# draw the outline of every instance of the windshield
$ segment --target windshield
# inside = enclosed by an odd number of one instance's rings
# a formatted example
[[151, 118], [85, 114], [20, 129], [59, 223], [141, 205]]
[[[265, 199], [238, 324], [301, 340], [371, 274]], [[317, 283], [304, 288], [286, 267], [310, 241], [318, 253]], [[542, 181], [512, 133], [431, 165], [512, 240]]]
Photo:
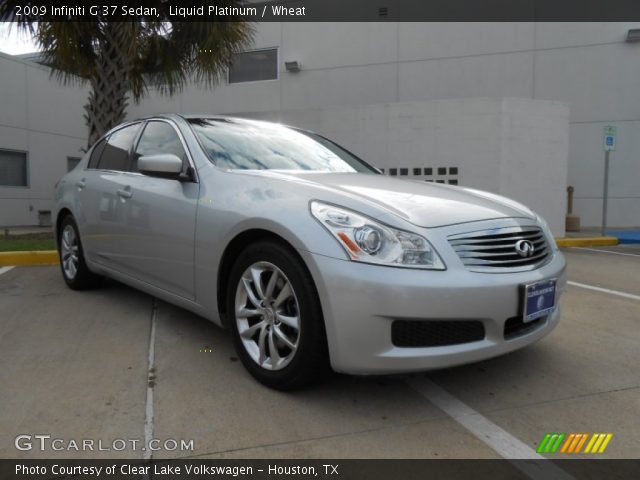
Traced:
[[198, 137], [206, 153], [214, 164], [223, 169], [278, 170], [379, 173], [374, 168], [336, 144], [319, 135], [276, 124], [246, 120], [224, 119], [188, 119], [189, 123]]

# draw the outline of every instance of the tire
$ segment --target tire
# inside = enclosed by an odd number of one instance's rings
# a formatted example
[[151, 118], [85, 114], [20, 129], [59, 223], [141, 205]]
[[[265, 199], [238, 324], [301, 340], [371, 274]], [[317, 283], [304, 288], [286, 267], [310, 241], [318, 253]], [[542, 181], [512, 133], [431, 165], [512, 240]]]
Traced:
[[102, 277], [94, 274], [87, 267], [81, 242], [78, 228], [72, 216], [68, 214], [61, 223], [58, 233], [58, 250], [62, 274], [66, 283], [71, 289], [78, 290], [84, 290], [98, 287], [102, 280]]
[[229, 323], [237, 353], [244, 366], [257, 381], [271, 388], [279, 390], [293, 390], [319, 382], [324, 379], [330, 370], [324, 321], [318, 296], [310, 274], [291, 250], [280, 244], [272, 241], [260, 241], [249, 246], [239, 255], [231, 270], [226, 301]]

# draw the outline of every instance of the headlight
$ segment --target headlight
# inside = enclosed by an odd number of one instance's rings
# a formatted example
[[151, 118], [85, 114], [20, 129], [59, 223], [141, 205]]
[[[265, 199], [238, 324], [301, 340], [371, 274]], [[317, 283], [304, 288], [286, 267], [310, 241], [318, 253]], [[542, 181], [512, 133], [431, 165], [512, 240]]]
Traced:
[[399, 267], [425, 269], [444, 270], [445, 266], [432, 245], [422, 236], [408, 232], [394, 229], [362, 215], [346, 209], [316, 201], [311, 201], [311, 213], [339, 242], [353, 261]]
[[542, 228], [543, 231], [551, 248], [554, 252], [559, 250], [555, 241], [555, 239], [548, 224], [540, 215], [536, 213], [536, 220]]

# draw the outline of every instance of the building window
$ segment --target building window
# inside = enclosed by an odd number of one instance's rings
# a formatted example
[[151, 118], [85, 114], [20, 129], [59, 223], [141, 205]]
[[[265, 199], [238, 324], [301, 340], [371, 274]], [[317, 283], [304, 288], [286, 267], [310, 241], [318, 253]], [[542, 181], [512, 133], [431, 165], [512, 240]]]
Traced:
[[229, 68], [229, 84], [238, 83], [268, 80], [273, 80], [278, 78], [278, 59], [277, 48], [266, 49], [243, 52], [234, 54], [232, 58], [232, 62]]
[[23, 152], [7, 150], [0, 150], [0, 186], [23, 187], [28, 186], [27, 163], [27, 153]]
[[81, 157], [67, 157], [67, 170], [68, 172], [73, 170], [79, 163], [81, 161]]

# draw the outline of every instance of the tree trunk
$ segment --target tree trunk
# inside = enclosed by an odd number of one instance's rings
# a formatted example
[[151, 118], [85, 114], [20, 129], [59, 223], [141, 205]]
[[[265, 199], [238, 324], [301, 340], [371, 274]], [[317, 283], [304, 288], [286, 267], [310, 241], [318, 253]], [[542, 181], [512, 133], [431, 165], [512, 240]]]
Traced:
[[95, 71], [90, 78], [91, 91], [85, 109], [85, 118], [88, 128], [88, 149], [106, 132], [123, 121], [125, 117], [128, 104], [128, 91], [130, 67], [128, 57], [126, 53], [128, 40], [124, 23], [120, 22], [102, 23]]

